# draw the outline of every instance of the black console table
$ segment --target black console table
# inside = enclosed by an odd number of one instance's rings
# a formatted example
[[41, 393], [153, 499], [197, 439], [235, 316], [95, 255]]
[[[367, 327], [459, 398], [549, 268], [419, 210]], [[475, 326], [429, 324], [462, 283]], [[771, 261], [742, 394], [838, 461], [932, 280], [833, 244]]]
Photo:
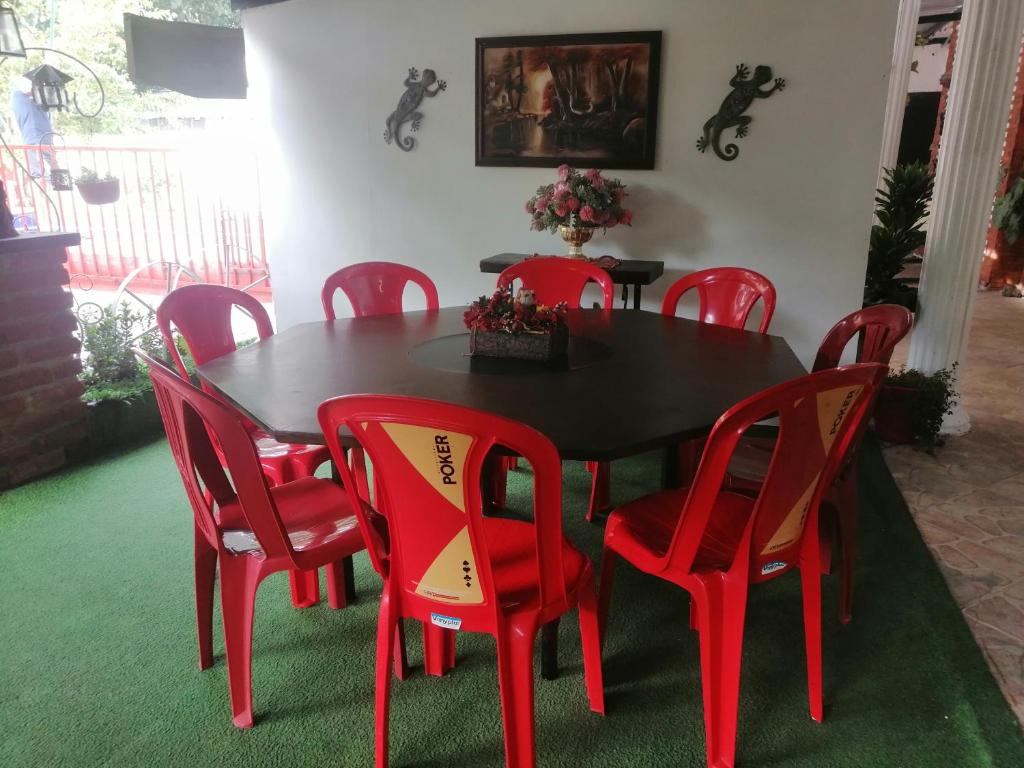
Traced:
[[[664, 262], [647, 260], [622, 260], [618, 266], [608, 271], [614, 282], [623, 286], [622, 299], [624, 308], [628, 307], [629, 287], [633, 287], [633, 309], [639, 309], [641, 304], [641, 292], [642, 286], [650, 285], [664, 273]], [[522, 261], [531, 255], [526, 254], [502, 253], [480, 260], [480, 270], [485, 273], [500, 273], [506, 268]]]

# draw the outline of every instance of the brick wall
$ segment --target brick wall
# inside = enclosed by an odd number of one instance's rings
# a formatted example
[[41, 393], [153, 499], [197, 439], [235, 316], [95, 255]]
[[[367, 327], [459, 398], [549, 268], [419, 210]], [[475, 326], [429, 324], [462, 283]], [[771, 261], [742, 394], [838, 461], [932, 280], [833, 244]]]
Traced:
[[938, 154], [944, 122], [957, 44], [959, 27], [959, 22], [955, 22], [950, 33], [945, 71], [940, 80], [941, 86], [938, 110], [938, 115], [932, 141], [929, 165], [929, 169], [933, 175], [936, 169]]
[[85, 405], [79, 400], [83, 387], [76, 377], [80, 371], [80, 343], [74, 335], [76, 322], [71, 310], [72, 297], [67, 287], [70, 278], [64, 266], [67, 247], [78, 243], [78, 235], [28, 235], [18, 239], [0, 241], [0, 488], [9, 487], [65, 465], [66, 447], [82, 439], [85, 426]]
[[[1014, 181], [1024, 173], [1024, 81], [1024, 57], [1022, 57], [1015, 88], [1000, 168], [1006, 172], [1000, 179], [996, 192], [997, 197], [1003, 195]], [[1011, 245], [997, 229], [989, 228], [986, 244], [986, 254], [993, 254], [996, 258], [985, 258], [980, 279], [995, 288], [1002, 288], [1004, 284], [1021, 282], [1024, 269], [1024, 238]]]

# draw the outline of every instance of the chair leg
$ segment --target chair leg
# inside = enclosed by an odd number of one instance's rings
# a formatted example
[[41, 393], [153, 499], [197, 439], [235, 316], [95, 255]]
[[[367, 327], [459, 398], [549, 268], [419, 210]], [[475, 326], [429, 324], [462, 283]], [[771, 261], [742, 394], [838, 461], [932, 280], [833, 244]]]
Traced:
[[541, 629], [541, 677], [546, 680], [553, 680], [557, 679], [559, 671], [558, 651], [560, 619], [556, 619], [543, 625]]
[[605, 639], [607, 626], [607, 618], [612, 594], [615, 570], [619, 555], [609, 548], [605, 547], [602, 554], [600, 588], [598, 594], [598, 620], [600, 645], [603, 647]]
[[591, 494], [586, 518], [587, 522], [593, 522], [596, 515], [606, 513], [610, 508], [610, 470], [611, 466], [609, 462], [596, 462], [593, 469]]
[[232, 716], [234, 724], [240, 728], [251, 728], [253, 724], [251, 676], [252, 629], [256, 592], [261, 578], [259, 561], [252, 557], [224, 555], [220, 560], [221, 604]]
[[852, 620], [852, 608], [855, 578], [857, 511], [857, 476], [855, 468], [851, 467], [846, 476], [839, 481], [839, 497], [837, 505], [835, 524], [838, 533], [841, 550], [840, 593], [840, 622], [848, 625]]
[[211, 546], [197, 526], [194, 532], [194, 567], [196, 614], [199, 660], [199, 668], [204, 671], [213, 665], [213, 643], [212, 632], [215, 579], [217, 563], [217, 550]]
[[392, 655], [395, 642], [397, 621], [396, 610], [389, 592], [389, 585], [386, 585], [381, 598], [378, 623], [375, 698], [375, 768], [388, 768], [388, 747], [389, 713], [392, 663]]
[[821, 577], [816, 558], [808, 561], [806, 568], [802, 563], [800, 568], [802, 588], [809, 703], [811, 718], [817, 722], [823, 722], [822, 646], [821, 619]]
[[393, 656], [394, 660], [394, 670], [396, 678], [403, 681], [409, 678], [411, 674], [411, 669], [408, 663], [406, 637], [404, 620], [400, 618], [396, 620], [396, 630], [394, 642]]
[[735, 759], [739, 690], [747, 584], [729, 584], [725, 576], [716, 574], [704, 581], [704, 590], [691, 593], [697, 604], [700, 645], [701, 669], [708, 768], [733, 768]]
[[318, 604], [320, 599], [319, 590], [319, 581], [317, 568], [310, 570], [289, 570], [289, 576], [292, 604], [296, 609], [304, 609]]
[[684, 442], [679, 446], [678, 457], [678, 480], [681, 485], [688, 486], [692, 483], [699, 465], [704, 445], [703, 439], [691, 439]]
[[354, 575], [354, 567], [352, 556], [348, 556], [325, 566], [329, 607], [333, 609], [341, 609], [346, 607], [355, 600]]
[[521, 625], [507, 625], [499, 628], [497, 640], [499, 679], [505, 743], [506, 763], [507, 768], [535, 768], [533, 664], [533, 652], [537, 629], [535, 624]]
[[592, 570], [588, 567], [587, 573], [579, 587], [579, 600], [578, 607], [586, 689], [591, 711], [605, 715], [603, 677], [597, 597]]
[[441, 677], [453, 668], [455, 664], [455, 631], [442, 628], [424, 621], [423, 627], [424, 667], [427, 675]]

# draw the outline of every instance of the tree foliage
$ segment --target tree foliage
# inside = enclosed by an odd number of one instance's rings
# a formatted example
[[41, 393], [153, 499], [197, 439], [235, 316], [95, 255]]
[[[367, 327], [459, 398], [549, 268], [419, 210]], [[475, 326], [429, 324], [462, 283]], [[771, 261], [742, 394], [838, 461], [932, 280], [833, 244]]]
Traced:
[[[94, 70], [102, 83], [106, 96], [106, 107], [97, 118], [82, 118], [73, 110], [51, 114], [55, 130], [66, 136], [118, 133], [140, 129], [139, 117], [143, 115], [163, 112], [184, 102], [188, 97], [173, 93], [141, 93], [128, 77], [123, 15], [131, 13], [153, 18], [230, 26], [239, 26], [238, 14], [230, 11], [226, 0], [14, 0], [12, 5], [17, 15], [25, 47], [41, 46], [58, 49], [78, 58]], [[76, 95], [83, 112], [93, 112], [99, 103], [99, 91], [93, 79], [74, 62], [55, 54], [47, 54], [46, 60], [76, 79], [69, 84], [69, 94]], [[44, 53], [30, 52], [28, 61], [7, 59], [5, 74], [9, 77], [22, 73], [44, 62]]]

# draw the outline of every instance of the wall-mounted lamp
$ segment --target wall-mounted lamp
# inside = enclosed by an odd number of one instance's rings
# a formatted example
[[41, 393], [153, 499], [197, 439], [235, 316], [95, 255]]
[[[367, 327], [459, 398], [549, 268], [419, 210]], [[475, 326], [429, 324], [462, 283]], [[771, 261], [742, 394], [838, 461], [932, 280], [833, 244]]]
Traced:
[[26, 57], [26, 52], [23, 44], [14, 10], [0, 5], [0, 56], [7, 56]]
[[31, 81], [33, 99], [40, 108], [47, 111], [53, 110], [62, 111], [67, 109], [69, 102], [66, 84], [74, 78], [48, 64], [44, 64], [25, 73], [24, 77]]

